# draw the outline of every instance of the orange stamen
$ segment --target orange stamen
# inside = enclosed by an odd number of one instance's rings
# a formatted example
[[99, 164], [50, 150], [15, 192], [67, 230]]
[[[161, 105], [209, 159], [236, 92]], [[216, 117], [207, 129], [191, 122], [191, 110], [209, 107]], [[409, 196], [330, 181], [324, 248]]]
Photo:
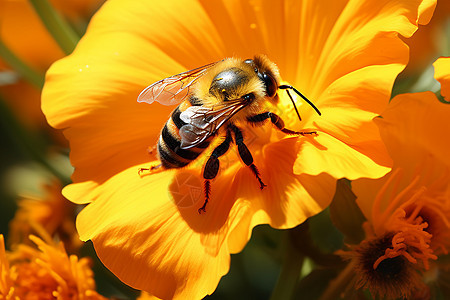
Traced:
[[[397, 195], [390, 203], [386, 209], [383, 213], [383, 219], [386, 219], [393, 214], [393, 212], [399, 205], [399, 204], [405, 195], [412, 190], [419, 180], [419, 177], [415, 177], [409, 185], [399, 193]], [[400, 179], [400, 177], [397, 181], [397, 185], [399, 183]], [[419, 196], [415, 197], [416, 195], [414, 197], [416, 200]], [[395, 191], [396, 189], [392, 190]], [[384, 223], [379, 223], [382, 224]]]
[[[415, 213], [416, 219], [406, 218], [406, 212], [400, 208], [394, 213], [391, 223], [392, 227], [397, 228], [398, 232], [392, 237], [392, 248], [385, 249], [385, 254], [378, 258], [374, 263], [373, 267], [375, 270], [383, 260], [400, 256], [404, 256], [410, 263], [417, 263], [417, 260], [422, 261], [425, 269], [429, 268], [428, 259], [437, 259], [437, 256], [433, 254], [433, 250], [430, 246], [432, 235], [424, 230], [428, 225], [422, 218]], [[415, 196], [422, 193], [421, 189]]]

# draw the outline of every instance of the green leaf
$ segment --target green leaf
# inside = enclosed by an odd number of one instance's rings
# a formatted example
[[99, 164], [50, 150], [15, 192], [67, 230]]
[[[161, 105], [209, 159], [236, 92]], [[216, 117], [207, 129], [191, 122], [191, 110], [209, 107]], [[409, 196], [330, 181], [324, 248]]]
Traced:
[[330, 215], [330, 209], [326, 209], [319, 214], [309, 219], [309, 228], [312, 239], [314, 243], [322, 252], [327, 253], [332, 253], [337, 250], [343, 248], [343, 236], [341, 232], [336, 228], [331, 220]]
[[360, 209], [356, 203], [356, 197], [352, 191], [351, 186], [349, 181], [345, 179], [341, 179], [337, 181], [336, 193], [330, 207], [330, 218], [336, 227], [345, 237], [344, 242], [351, 244], [359, 244], [364, 239], [365, 235], [362, 225], [366, 220]]

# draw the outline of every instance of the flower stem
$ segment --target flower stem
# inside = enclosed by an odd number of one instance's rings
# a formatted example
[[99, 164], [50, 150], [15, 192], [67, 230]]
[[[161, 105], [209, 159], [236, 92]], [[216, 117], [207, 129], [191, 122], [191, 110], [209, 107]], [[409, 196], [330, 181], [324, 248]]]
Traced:
[[341, 298], [342, 294], [348, 286], [350, 282], [354, 276], [354, 268], [355, 264], [352, 260], [341, 272], [335, 279], [331, 281], [319, 300], [332, 300]]
[[5, 44], [1, 38], [0, 40], [0, 57], [13, 69], [29, 82], [33, 85], [39, 89], [42, 89], [44, 82], [44, 75], [33, 69], [24, 62], [11, 51]]
[[270, 299], [272, 300], [285, 299], [291, 299], [295, 288], [300, 276], [304, 260], [304, 256], [296, 250], [290, 239], [291, 239], [289, 232], [285, 232], [284, 242], [285, 250], [284, 256], [280, 274]]
[[43, 23], [47, 29], [51, 34], [55, 40], [66, 54], [70, 54], [72, 52], [79, 40], [79, 36], [77, 34], [73, 29], [61, 16], [54, 8], [48, 0], [30, 0], [30, 2], [39, 16]]

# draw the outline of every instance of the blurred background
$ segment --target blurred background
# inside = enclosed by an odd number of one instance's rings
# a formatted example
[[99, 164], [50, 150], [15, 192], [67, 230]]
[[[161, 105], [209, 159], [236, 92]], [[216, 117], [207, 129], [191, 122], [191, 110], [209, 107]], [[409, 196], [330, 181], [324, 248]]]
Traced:
[[[0, 232], [5, 237], [6, 249], [13, 249], [16, 244], [34, 245], [28, 239], [28, 234], [34, 234], [44, 239], [45, 234], [63, 243], [67, 253], [91, 259], [97, 291], [105, 297], [117, 299], [135, 299], [141, 293], [124, 285], [103, 267], [96, 257], [93, 247], [89, 242], [85, 244], [78, 240], [74, 223], [76, 215], [81, 208], [63, 198], [60, 193], [63, 186], [69, 184], [72, 171], [69, 159], [69, 146], [62, 133], [53, 129], [48, 125], [40, 108], [40, 95], [46, 71], [53, 62], [71, 53], [88, 26], [89, 20], [103, 4], [104, 0], [0, 0], [0, 137], [1, 141], [0, 156]], [[222, 280], [215, 293], [207, 299], [269, 299], [279, 277], [283, 263], [296, 263], [294, 259], [285, 256], [287, 246], [301, 251], [308, 257], [302, 267], [303, 281], [295, 287], [300, 295], [313, 297], [335, 276], [336, 269], [329, 267], [343, 264], [340, 258], [332, 253], [343, 246], [343, 236], [333, 225], [330, 218], [332, 207], [290, 231], [276, 231], [267, 226], [258, 226], [254, 231], [250, 242], [242, 253], [232, 256], [231, 270]], [[433, 78], [433, 69], [431, 65], [438, 57], [450, 55], [450, 1], [439, 1], [434, 17], [429, 25], [421, 27], [414, 36], [406, 41], [411, 49], [411, 62], [398, 78], [392, 94], [430, 90], [439, 91], [439, 85]], [[295, 241], [311, 240], [311, 248], [296, 247]], [[345, 190], [347, 185], [342, 181], [339, 186]]]

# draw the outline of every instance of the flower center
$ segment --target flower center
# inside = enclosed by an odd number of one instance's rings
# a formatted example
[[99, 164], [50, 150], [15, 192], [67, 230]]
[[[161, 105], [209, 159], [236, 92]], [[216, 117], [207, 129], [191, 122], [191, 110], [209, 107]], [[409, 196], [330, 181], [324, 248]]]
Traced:
[[386, 233], [384, 236], [371, 239], [363, 242], [355, 249], [356, 275], [357, 288], [369, 288], [373, 295], [377, 294], [381, 297], [394, 298], [405, 297], [410, 294], [413, 290], [421, 286], [420, 277], [407, 258], [404, 256], [387, 257], [377, 263], [377, 267], [374, 269], [374, 260], [385, 252], [386, 248], [390, 247], [395, 236], [393, 233]]
[[373, 266], [375, 270], [383, 260], [400, 256], [404, 256], [410, 263], [417, 263], [418, 260], [422, 261], [425, 270], [429, 268], [428, 259], [437, 259], [437, 257], [433, 252], [431, 245], [433, 235], [430, 230], [428, 221], [435, 219], [425, 213], [434, 210], [432, 205], [427, 207], [428, 201], [423, 201], [423, 195], [426, 190], [425, 188], [420, 188], [414, 192], [410, 199], [398, 208], [394, 212], [389, 219], [389, 230], [396, 232], [392, 238], [392, 247], [386, 249], [384, 255], [380, 256], [375, 262]]

